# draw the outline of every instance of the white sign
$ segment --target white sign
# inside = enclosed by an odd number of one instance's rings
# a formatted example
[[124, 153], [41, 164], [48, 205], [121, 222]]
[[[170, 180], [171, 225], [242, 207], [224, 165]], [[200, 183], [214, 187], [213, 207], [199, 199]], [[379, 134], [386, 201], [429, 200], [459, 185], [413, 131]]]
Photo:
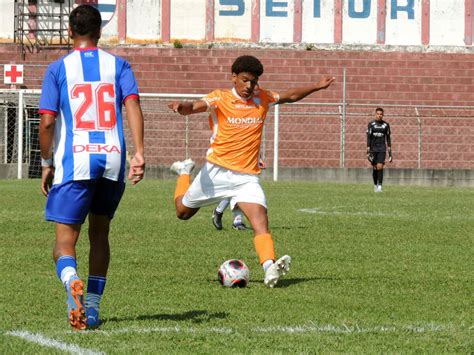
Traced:
[[4, 84], [23, 84], [23, 65], [9, 64], [5, 64], [4, 67]]

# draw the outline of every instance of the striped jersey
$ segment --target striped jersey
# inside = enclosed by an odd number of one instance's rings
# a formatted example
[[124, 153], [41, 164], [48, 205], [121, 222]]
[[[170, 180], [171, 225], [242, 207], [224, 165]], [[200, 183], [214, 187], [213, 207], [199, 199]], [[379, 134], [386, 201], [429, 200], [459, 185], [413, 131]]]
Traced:
[[48, 113], [56, 116], [54, 139], [54, 158], [55, 172], [53, 184], [58, 184], [73, 180], [88, 180], [102, 177], [115, 181], [125, 181], [126, 151], [122, 120], [122, 103], [129, 98], [138, 98], [138, 87], [129, 63], [123, 59], [96, 48], [78, 49], [53, 63], [47, 69], [43, 82], [39, 110], [40, 114]]
[[237, 172], [252, 174], [260, 174], [258, 163], [263, 127], [269, 108], [280, 99], [277, 93], [259, 88], [255, 90], [252, 96], [246, 100], [240, 97], [235, 90], [215, 90], [202, 99], [207, 103], [210, 114], [210, 123], [213, 134], [207, 156], [207, 160], [212, 163]]

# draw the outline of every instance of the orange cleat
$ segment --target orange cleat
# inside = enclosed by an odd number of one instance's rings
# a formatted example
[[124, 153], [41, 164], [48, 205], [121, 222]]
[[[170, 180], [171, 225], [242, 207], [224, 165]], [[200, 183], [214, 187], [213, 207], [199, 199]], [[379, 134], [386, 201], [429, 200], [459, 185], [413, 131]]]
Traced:
[[86, 320], [84, 307], [83, 302], [83, 290], [84, 286], [82, 281], [76, 276], [73, 276], [68, 283], [66, 287], [68, 298], [67, 302], [68, 308], [68, 314], [70, 325], [74, 328], [80, 330], [86, 329]]

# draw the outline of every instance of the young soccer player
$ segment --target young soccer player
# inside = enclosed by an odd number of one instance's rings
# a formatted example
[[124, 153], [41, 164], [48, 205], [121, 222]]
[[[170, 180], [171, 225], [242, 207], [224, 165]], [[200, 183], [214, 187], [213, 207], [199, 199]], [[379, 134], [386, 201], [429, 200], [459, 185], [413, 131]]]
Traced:
[[190, 159], [180, 162], [175, 162], [170, 169], [179, 175], [174, 197], [177, 217], [184, 220], [191, 218], [203, 206], [213, 204], [225, 198], [230, 198], [231, 208], [237, 207], [245, 214], [254, 231], [254, 243], [259, 260], [264, 270], [264, 284], [271, 288], [275, 286], [280, 278], [289, 271], [291, 256], [285, 255], [276, 260], [273, 241], [268, 225], [267, 206], [264, 193], [260, 185], [258, 160], [263, 127], [269, 107], [273, 105], [299, 101], [310, 94], [330, 86], [335, 78], [324, 77], [318, 83], [304, 87], [292, 89], [280, 94], [257, 87], [258, 81], [264, 70], [260, 61], [253, 56], [246, 55], [237, 58], [231, 67], [233, 88], [214, 91], [202, 99], [191, 102], [172, 102], [168, 105], [170, 109], [182, 115], [188, 115], [201, 112], [210, 111], [216, 126], [216, 135], [208, 150], [207, 161], [191, 185], [190, 175], [195, 163]]
[[[53, 253], [57, 275], [66, 289], [69, 322], [72, 327], [79, 329], [99, 326], [99, 306], [106, 282], [110, 256], [109, 241], [109, 227], [125, 188], [126, 151], [121, 111], [124, 103], [135, 151], [130, 163], [129, 179], [135, 184], [142, 180], [144, 173], [143, 117], [138, 98], [138, 88], [130, 65], [124, 60], [97, 48], [97, 44], [101, 34], [101, 15], [96, 8], [83, 4], [72, 11], [69, 18], [69, 35], [73, 39], [74, 51], [50, 65], [45, 74], [40, 102], [40, 145], [42, 161], [42, 175], [41, 190], [47, 198], [45, 219], [54, 222], [56, 238]], [[83, 282], [77, 274], [77, 267], [75, 246], [87, 214], [89, 221], [89, 272], [85, 305], [83, 301]]]
[[383, 120], [384, 114], [384, 110], [381, 108], [377, 108], [375, 112], [375, 119], [369, 122], [367, 132], [367, 157], [373, 168], [372, 172], [374, 187], [374, 192], [378, 193], [382, 192], [383, 176], [383, 171], [385, 163], [387, 149], [388, 150], [389, 162], [392, 162], [391, 137], [391, 132], [389, 123]]

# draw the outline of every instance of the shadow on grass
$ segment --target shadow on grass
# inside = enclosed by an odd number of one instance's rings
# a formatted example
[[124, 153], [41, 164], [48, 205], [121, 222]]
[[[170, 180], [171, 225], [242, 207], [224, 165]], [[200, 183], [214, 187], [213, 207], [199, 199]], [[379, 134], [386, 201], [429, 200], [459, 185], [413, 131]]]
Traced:
[[271, 228], [271, 230], [309, 230], [313, 228], [312, 226], [292, 226], [274, 225], [272, 223]]
[[275, 287], [276, 288], [284, 288], [300, 283], [313, 281], [314, 280], [318, 278], [288, 278], [286, 279], [280, 279]]
[[[340, 281], [348, 278], [332, 277], [312, 277], [310, 278], [284, 278], [279, 280], [275, 288], [284, 288], [301, 283], [327, 280], [332, 281]], [[249, 280], [249, 286], [263, 285], [263, 280]], [[214, 282], [217, 286], [222, 287], [216, 280], [210, 279], [207, 281]]]
[[[351, 278], [331, 277], [312, 277], [308, 278], [286, 278], [280, 279], [275, 287], [276, 288], [284, 288], [301, 283], [319, 281], [340, 281], [349, 279]], [[353, 279], [357, 280], [360, 278], [355, 278]]]
[[102, 320], [103, 323], [110, 322], [117, 322], [140, 321], [148, 320], [165, 321], [169, 320], [172, 321], [190, 321], [194, 323], [201, 323], [208, 322], [215, 319], [223, 319], [228, 317], [228, 313], [224, 312], [209, 313], [208, 311], [202, 311], [195, 310], [177, 314], [165, 314], [143, 315], [134, 316], [126, 317], [114, 317], [106, 318]]
[[[295, 278], [293, 279], [281, 279], [278, 283], [275, 288], [283, 287], [287, 287], [291, 285], [296, 284], [303, 282], [307, 282], [317, 280], [321, 278]], [[250, 280], [247, 287], [252, 286], [263, 285], [263, 280]], [[219, 287], [226, 288], [219, 284], [219, 282], [215, 280], [210, 279], [207, 281], [213, 282], [215, 283], [217, 287]], [[237, 286], [235, 289], [239, 289]]]

